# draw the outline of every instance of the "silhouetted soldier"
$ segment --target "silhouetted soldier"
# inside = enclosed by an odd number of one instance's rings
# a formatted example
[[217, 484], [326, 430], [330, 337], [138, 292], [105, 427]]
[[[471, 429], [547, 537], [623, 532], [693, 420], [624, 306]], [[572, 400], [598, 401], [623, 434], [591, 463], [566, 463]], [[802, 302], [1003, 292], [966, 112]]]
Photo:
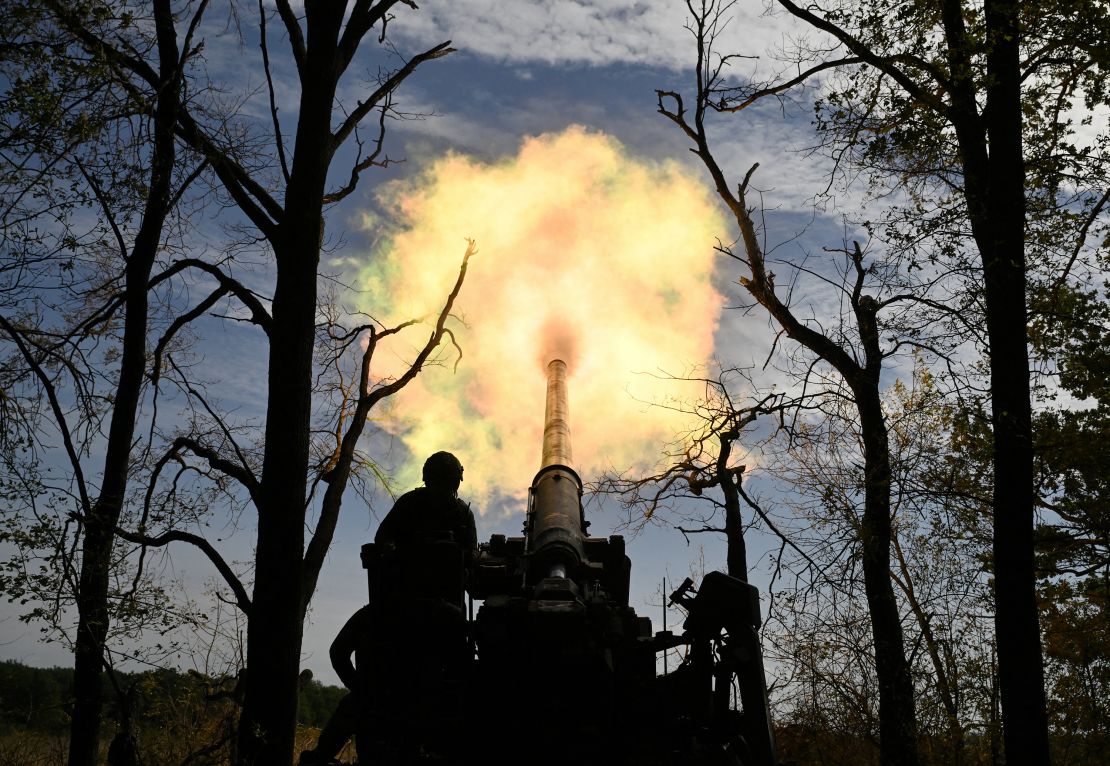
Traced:
[[440, 451], [426, 459], [422, 473], [425, 486], [402, 495], [380, 525], [374, 541], [380, 546], [389, 546], [402, 553], [416, 545], [450, 540], [462, 549], [468, 567], [476, 553], [477, 541], [474, 516], [468, 505], [456, 497], [465, 472], [460, 461], [450, 452]]
[[[461, 681], [472, 658], [467, 637], [465, 594], [471, 566], [478, 550], [474, 516], [468, 505], [456, 497], [463, 475], [463, 465], [449, 452], [436, 452], [425, 461], [423, 469], [424, 486], [402, 495], [382, 522], [374, 539], [380, 563], [375, 590], [381, 623], [373, 641], [375, 657], [370, 669], [374, 691], [373, 714], [366, 724], [379, 730], [370, 735], [409, 749], [429, 744], [434, 748], [451, 747], [454, 743], [448, 732], [453, 695], [449, 692], [452, 681]], [[427, 729], [431, 720], [443, 740], [430, 744]], [[360, 761], [364, 751], [360, 744]]]
[[332, 665], [343, 684], [349, 689], [349, 693], [342, 698], [320, 734], [315, 749], [301, 753], [300, 766], [325, 766], [334, 762], [338, 754], [357, 729], [369, 703], [367, 685], [364, 675], [356, 671], [356, 666], [364, 668], [369, 664], [369, 658], [365, 656], [372, 625], [371, 606], [361, 608], [346, 622], [331, 645], [329, 653]]
[[464, 608], [464, 591], [477, 548], [475, 521], [470, 507], [456, 496], [464, 473], [460, 461], [450, 452], [436, 452], [423, 465], [424, 486], [402, 495], [382, 522], [375, 537], [371, 605], [360, 610], [344, 625], [331, 648], [332, 665], [351, 693], [345, 696], [321, 733], [316, 749], [302, 754], [301, 765], [329, 764], [353, 733], [361, 734], [358, 744], [360, 761], [368, 760], [367, 740], [387, 734], [403, 737], [429, 684], [464, 671], [470, 657]]

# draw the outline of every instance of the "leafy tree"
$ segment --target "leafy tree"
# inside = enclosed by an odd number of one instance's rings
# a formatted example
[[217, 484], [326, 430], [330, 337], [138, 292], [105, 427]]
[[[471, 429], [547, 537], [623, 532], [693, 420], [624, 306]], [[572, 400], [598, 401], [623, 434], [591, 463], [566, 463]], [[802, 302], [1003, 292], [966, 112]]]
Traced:
[[1042, 585], [1044, 635], [1049, 685], [1049, 713], [1053, 724], [1055, 755], [1060, 762], [1097, 764], [1104, 758], [1110, 738], [1110, 714], [1106, 702], [1110, 697], [1110, 614], [1110, 582], [1104, 574], [1100, 577], [1089, 576], [1076, 582], [1066, 579]]
[[[976, 763], [990, 760], [994, 745], [1000, 745], [991, 618], [989, 499], [961, 451], [960, 409], [941, 392], [919, 358], [911, 379], [896, 381], [883, 395], [883, 410], [890, 428], [892, 479], [892, 577], [912, 670], [918, 727], [919, 756], [924, 763]], [[760, 500], [762, 510], [793, 543], [774, 558], [782, 582], [770, 608], [764, 637], [780, 671], [776, 687], [777, 722], [786, 729], [780, 741], [781, 756], [843, 764], [878, 759], [881, 741], [875, 700], [877, 687], [865, 595], [861, 592], [858, 549], [859, 483], [855, 468], [857, 441], [850, 404], [843, 403], [839, 415], [830, 411], [778, 442], [764, 447], [761, 464], [751, 482], [779, 487], [778, 498]]]
[[[775, 264], [790, 271], [780, 283], [770, 267], [749, 200], [754, 165], [736, 185], [727, 175], [714, 152], [712, 117], [717, 112], [736, 111], [803, 81], [806, 77], [767, 86], [733, 87], [726, 72], [735, 55], [718, 55], [715, 48], [732, 2], [687, 2], [697, 53], [695, 84], [689, 108], [682, 92], [658, 91], [659, 111], [690, 139], [693, 151], [707, 169], [714, 187], [737, 223], [739, 247], [720, 247], [746, 270], [739, 281], [752, 299], [766, 310], [779, 331], [806, 351], [797, 369], [800, 388], [807, 391], [816, 387], [826, 392], [827, 414], [839, 422], [855, 423], [859, 436], [859, 478], [846, 478], [837, 491], [862, 494], [861, 515], [854, 532], [861, 547], [861, 561], [873, 637], [879, 694], [879, 737], [883, 764], [908, 764], [917, 762], [917, 737], [911, 669], [907, 661], [898, 606], [890, 578], [892, 522], [889, 426], [883, 413], [881, 378], [885, 363], [909, 346], [929, 349], [936, 356], [947, 359], [966, 327], [966, 318], [936, 296], [949, 290], [948, 274], [904, 268], [896, 248], [890, 247], [887, 258], [869, 257], [858, 243], [828, 251], [839, 256], [836, 265], [813, 265], [805, 252], [795, 261], [780, 257]], [[823, 317], [819, 311], [798, 309], [809, 293], [799, 287], [806, 278], [829, 289], [843, 310], [839, 316]], [[852, 417], [845, 422], [841, 402], [851, 402]]]
[[71, 697], [73, 679], [71, 670], [63, 668], [32, 668], [13, 661], [0, 662], [0, 716], [6, 729], [28, 728], [58, 734], [64, 733], [68, 723], [66, 707]]
[[[1043, 395], [1051, 398], [1034, 419], [1038, 499], [1051, 518], [1038, 529], [1040, 558], [1039, 566], [1044, 574], [1065, 574], [1084, 579], [1105, 571], [1110, 564], [1110, 460], [1102, 446], [1110, 436], [1110, 351], [1110, 300], [1098, 290], [1056, 289], [1047, 298], [1053, 304], [1037, 314], [1033, 323], [1033, 350], [1056, 367], [1058, 388], [1045, 388]], [[1076, 402], [1061, 405], [1053, 401], [1066, 395]]]
[[1090, 257], [1086, 234], [1104, 209], [1105, 154], [1096, 138], [1084, 138], [1070, 105], [1076, 101], [1089, 108], [1105, 101], [1106, 13], [1100, 2], [1029, 4], [989, 1], [981, 6], [957, 2], [799, 5], [780, 0], [779, 7], [821, 38], [805, 38], [789, 52], [797, 73], [762, 82], [718, 83], [705, 108], [736, 113], [766, 98], [787, 98], [794, 88], [821, 79], [824, 84], [815, 112], [822, 141], [846, 179], [861, 171], [877, 197], [905, 195], [906, 204], [887, 205], [887, 211], [862, 223], [903, 249], [906, 269], [962, 275], [965, 288], [951, 297], [982, 313], [989, 364], [993, 481], [993, 550], [999, 667], [1007, 752], [1011, 760], [1044, 763], [1048, 760], [1047, 719], [1034, 587], [1034, 480], [1027, 298], [1029, 279], [1065, 280], [1074, 262]]
[[343, 687], [332, 686], [322, 684], [314, 679], [309, 671], [303, 671], [301, 693], [299, 701], [298, 722], [305, 725], [322, 728], [329, 719], [340, 701], [349, 692]]
[[[1040, 388], [1043, 407], [1033, 418], [1038, 501], [1043, 510], [1037, 530], [1037, 557], [1048, 689], [1048, 711], [1053, 734], [1054, 758], [1065, 763], [1099, 763], [1110, 739], [1104, 700], [1110, 692], [1110, 635], [1107, 631], [1107, 603], [1110, 598], [1110, 462], [1104, 446], [1110, 435], [1110, 353], [1110, 305], [1103, 276], [1096, 269], [1076, 270], [1068, 286], [1059, 280], [1033, 292], [1034, 315], [1031, 330], [1034, 352], [1050, 368], [1056, 385]], [[1107, 258], [1106, 225], [1088, 216], [1088, 233], [1103, 235], [1094, 255], [1104, 264]]]
[[[5, 62], [11, 73], [5, 97], [11, 107], [2, 140], [8, 149], [6, 222], [14, 223], [5, 239], [14, 273], [45, 294], [52, 290], [78, 293], [78, 300], [68, 305], [47, 300], [48, 311], [66, 312], [82, 302], [96, 307], [71, 326], [65, 318], [59, 331], [43, 330], [43, 317], [22, 309], [17, 317], [0, 316], [0, 326], [18, 361], [8, 372], [20, 384], [29, 379], [31, 399], [16, 403], [28, 434], [37, 430], [35, 397], [42, 400], [67, 454], [75, 500], [72, 516], [80, 525], [80, 563], [61, 549], [60, 586], [74, 594], [79, 620], [73, 642], [75, 657], [70, 763], [92, 763], [98, 750], [102, 703], [101, 674], [111, 619], [109, 596], [114, 559], [115, 529], [121, 517], [131, 471], [136, 418], [143, 390], [150, 311], [148, 289], [176, 201], [193, 178], [181, 175], [175, 136], [186, 56], [180, 55], [169, 2], [161, 2], [153, 8], [155, 70], [148, 89], [129, 91], [115, 83], [104, 86], [105, 61], [80, 56], [72, 38], [59, 35], [36, 2], [7, 7], [6, 52]], [[115, 324], [119, 350], [102, 361], [115, 362], [110, 394], [101, 400], [92, 391], [96, 337]], [[108, 224], [99, 231], [110, 235], [105, 243], [92, 236], [82, 243], [65, 231], [68, 214], [85, 202], [96, 207]], [[82, 456], [102, 433], [99, 487], [85, 474]], [[84, 282], [63, 275], [72, 270], [78, 246], [112, 277], [82, 269]], [[58, 192], [66, 173], [84, 179], [84, 194]], [[71, 415], [61, 387], [67, 379], [77, 389], [76, 408]], [[40, 235], [35, 225], [46, 221], [62, 229], [62, 234]], [[95, 11], [85, 14], [81, 22], [94, 29], [103, 21]], [[56, 545], [69, 544], [64, 535], [41, 527], [38, 536], [56, 536]], [[113, 162], [113, 153], [134, 154], [134, 163]], [[106, 432], [101, 431], [100, 418], [108, 419]]]
[[[155, 349], [159, 355], [174, 333], [230, 293], [243, 302], [267, 338], [268, 364], [265, 427], [257, 462], [250, 451], [240, 448], [233, 429], [194, 387], [188, 390], [209, 423], [201, 438], [181, 434], [155, 463], [152, 480], [158, 482], [166, 465], [183, 462], [221, 473], [236, 483], [258, 511], [252, 594], [203, 537], [175, 529], [159, 534], [117, 529], [115, 534], [146, 547], [181, 541], [197, 545], [212, 558], [247, 617], [246, 662], [237, 759], [242, 763], [289, 763], [292, 758], [303, 620], [332, 538], [344, 493], [357, 460], [356, 446], [371, 407], [409, 383], [451, 331], [445, 325], [465, 272], [467, 258], [426, 343], [420, 347], [408, 371], [395, 380], [375, 381], [370, 363], [381, 339], [394, 335], [413, 323], [387, 329], [372, 321], [319, 333], [318, 281], [325, 209], [354, 193], [363, 172], [380, 163], [384, 130], [396, 88], [422, 64], [452, 52], [446, 42], [386, 69], [357, 103], [342, 105], [340, 84], [371, 32], [386, 52], [392, 52], [385, 30], [402, 3], [392, 0], [308, 4], [301, 19], [286, 0], [279, 0], [275, 13], [260, 4], [256, 24], [269, 100], [269, 157], [233, 140], [237, 135], [260, 136], [257, 122], [209, 113], [187, 96], [189, 80], [182, 77], [174, 137], [204, 158], [223, 190], [273, 254], [275, 285], [268, 307], [221, 267], [186, 258], [171, 265], [160, 277], [198, 268], [216, 279], [216, 290], [172, 324]], [[311, 459], [315, 353], [320, 335], [340, 356], [359, 346], [355, 380], [341, 404], [327, 461]], [[121, 44], [112, 28], [91, 28], [65, 3], [48, 3], [57, 23], [134, 88], [160, 87], [159, 67], [148, 59], [149, 47]], [[288, 147], [275, 97], [268, 24], [279, 19], [300, 88], [295, 130]], [[378, 114], [373, 149], [364, 153], [359, 128], [371, 115]], [[180, 60], [198, 45], [190, 39], [200, 23], [189, 23], [187, 41], [164, 56]], [[305, 545], [305, 527], [317, 488], [322, 489], [314, 531]], [[110, 19], [118, 28], [130, 25], [131, 15], [122, 5]], [[335, 186], [328, 175], [338, 157], [346, 170]], [[348, 142], [358, 145], [354, 158], [339, 151]], [[196, 6], [194, 20], [206, 9], [203, 1]]]

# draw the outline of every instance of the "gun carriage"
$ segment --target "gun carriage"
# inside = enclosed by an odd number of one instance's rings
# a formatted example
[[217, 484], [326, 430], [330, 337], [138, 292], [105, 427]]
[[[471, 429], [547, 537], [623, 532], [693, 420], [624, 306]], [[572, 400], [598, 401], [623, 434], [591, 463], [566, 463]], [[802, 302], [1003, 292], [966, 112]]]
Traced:
[[[461, 764], [717, 764], [773, 766], [775, 760], [760, 647], [758, 591], [750, 584], [715, 571], [707, 575], [698, 589], [688, 578], [670, 599], [688, 612], [682, 633], [652, 632], [651, 621], [628, 605], [631, 565], [622, 536], [590, 538], [581, 500], [582, 481], [572, 466], [565, 362], [549, 363], [542, 461], [529, 491], [527, 513], [522, 536], [493, 535], [470, 564], [452, 541], [429, 541], [417, 555], [398, 562], [372, 544], [362, 548], [372, 597], [395, 616], [382, 624], [406, 627], [375, 631], [367, 649], [370, 696], [367, 728], [360, 737], [359, 757], [374, 763], [410, 763], [428, 759]], [[682, 648], [686, 659], [671, 673], [657, 674], [657, 653]], [[476, 616], [465, 607], [464, 590], [481, 604]]]

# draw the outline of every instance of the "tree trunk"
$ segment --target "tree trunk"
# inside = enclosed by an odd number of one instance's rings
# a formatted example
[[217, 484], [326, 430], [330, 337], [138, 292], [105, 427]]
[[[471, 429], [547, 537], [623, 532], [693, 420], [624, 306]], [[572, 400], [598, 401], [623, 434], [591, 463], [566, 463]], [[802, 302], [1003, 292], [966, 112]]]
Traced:
[[308, 247], [292, 239], [289, 251], [278, 251], [279, 266], [270, 339], [266, 448], [260, 494], [253, 597], [247, 635], [247, 660], [239, 739], [239, 764], [290, 764], [293, 755], [298, 693], [297, 683], [303, 627], [301, 616], [301, 567], [303, 551], [311, 395], [311, 370], [314, 335], [316, 263], [319, 239], [317, 235]]
[[731, 443], [739, 434], [731, 429], [719, 435], [720, 448], [716, 464], [716, 476], [723, 493], [725, 509], [726, 562], [727, 574], [747, 582], [748, 578], [748, 568], [740, 505], [740, 493], [737, 484], [741, 479], [740, 475], [729, 469], [728, 464], [731, 453]]
[[267, 419], [260, 495], [254, 590], [247, 637], [247, 660], [243, 708], [240, 721], [238, 762], [243, 766], [278, 766], [292, 763], [298, 698], [298, 678], [303, 627], [302, 612], [302, 575], [312, 395], [312, 374], [317, 298], [316, 276], [323, 233], [322, 212], [326, 178], [332, 150], [331, 120], [336, 80], [335, 53], [343, 10], [341, 5], [308, 7], [307, 53], [291, 175], [286, 194], [283, 219], [272, 241], [277, 267], [269, 351]]
[[988, 0], [984, 9], [989, 38], [987, 99], [984, 113], [989, 149], [984, 226], [989, 240], [982, 251], [990, 358], [994, 447], [993, 538], [999, 683], [1002, 708], [1004, 743], [1007, 763], [1049, 764], [1049, 745], [1042, 656], [1035, 589], [1034, 532], [1034, 487], [1026, 299], [1024, 165], [1023, 158], [1018, 3], [1010, 1]]
[[891, 550], [892, 528], [890, 503], [891, 481], [888, 434], [881, 407], [876, 376], [874, 383], [859, 386], [855, 393], [864, 450], [865, 493], [861, 535], [864, 584], [875, 648], [876, 671], [879, 687], [880, 762], [885, 765], [910, 766], [918, 762], [915, 700], [909, 665], [905, 656], [902, 627], [891, 576]]
[[148, 281], [159, 248], [163, 226], [171, 208], [173, 170], [176, 158], [173, 130], [178, 111], [176, 36], [168, 1], [161, 0], [155, 4], [161, 81], [154, 121], [150, 187], [143, 218], [132, 249], [125, 274], [124, 323], [121, 360], [114, 400], [100, 493], [85, 521], [77, 603], [79, 619], [75, 641], [74, 702], [70, 734], [69, 766], [95, 766], [98, 757], [100, 721], [102, 717], [101, 671], [104, 660], [104, 645], [109, 626], [108, 593], [112, 548], [126, 490], [131, 448], [146, 362], [146, 340], [148, 320]]
[[958, 3], [947, 3], [946, 31], [953, 71], [964, 73], [956, 81], [951, 117], [959, 143], [969, 218], [982, 263], [991, 381], [993, 444], [993, 539], [999, 691], [1002, 705], [1003, 736], [1007, 763], [1049, 764], [1048, 728], [1041, 646], [1035, 593], [1034, 530], [1034, 487], [1026, 298], [1025, 231], [1025, 182], [1022, 131], [1019, 7], [1013, 0], [989, 0], [984, 6], [987, 40], [986, 105], [980, 121], [971, 87], [972, 68]]

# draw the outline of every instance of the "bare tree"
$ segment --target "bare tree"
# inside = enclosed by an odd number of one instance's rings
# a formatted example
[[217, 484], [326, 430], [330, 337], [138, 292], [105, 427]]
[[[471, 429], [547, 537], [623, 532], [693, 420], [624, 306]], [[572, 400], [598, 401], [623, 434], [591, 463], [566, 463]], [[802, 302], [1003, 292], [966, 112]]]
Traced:
[[[735, 389], [752, 388], [749, 370], [725, 368], [712, 377], [695, 378], [687, 377], [673, 379], [704, 386], [704, 395], [699, 399], [662, 405], [682, 412], [692, 425], [665, 447], [663, 456], [655, 471], [644, 474], [627, 473], [605, 475], [591, 487], [592, 491], [616, 496], [627, 513], [627, 526], [635, 530], [651, 522], [668, 522], [689, 541], [692, 535], [710, 534], [724, 537], [726, 544], [726, 568], [729, 575], [748, 581], [749, 569], [743, 512], [744, 504], [760, 518], [776, 532], [775, 526], [745, 494], [742, 484], [747, 467], [736, 459], [737, 447], [749, 447], [770, 437], [757, 435], [757, 422], [773, 421], [782, 428], [789, 413], [796, 415], [804, 410], [806, 397], [794, 398], [777, 391], [741, 400]], [[792, 542], [782, 535], [785, 545]]]

